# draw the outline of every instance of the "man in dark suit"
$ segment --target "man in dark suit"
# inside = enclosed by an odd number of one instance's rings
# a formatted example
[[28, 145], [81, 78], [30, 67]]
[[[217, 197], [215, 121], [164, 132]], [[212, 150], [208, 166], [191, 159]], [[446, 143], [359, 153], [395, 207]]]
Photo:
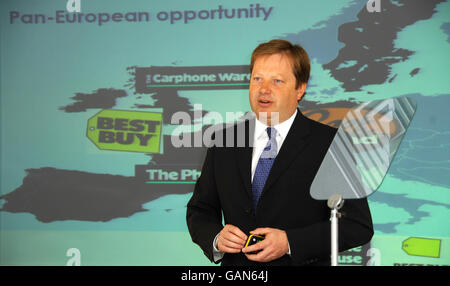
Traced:
[[[330, 265], [330, 211], [325, 201], [314, 200], [309, 193], [309, 189], [335, 134], [335, 129], [309, 119], [302, 115], [297, 106], [304, 94], [309, 77], [310, 66], [308, 56], [302, 47], [282, 40], [273, 40], [257, 46], [252, 55], [249, 100], [256, 119], [242, 122], [216, 136], [216, 145], [208, 149], [201, 175], [196, 184], [193, 195], [187, 206], [187, 224], [193, 241], [199, 245], [210, 260], [223, 265]], [[374, 234], [367, 199], [347, 200], [341, 210], [342, 215], [339, 225], [339, 241], [340, 251], [367, 243]], [[239, 137], [241, 133], [236, 130], [245, 130], [245, 145], [234, 144], [230, 147], [220, 144], [217, 137], [226, 139], [230, 130]], [[249, 234], [265, 235], [265, 239], [253, 245], [244, 247]], [[243, 138], [234, 138], [235, 143]], [[226, 225], [222, 224], [222, 214]]]

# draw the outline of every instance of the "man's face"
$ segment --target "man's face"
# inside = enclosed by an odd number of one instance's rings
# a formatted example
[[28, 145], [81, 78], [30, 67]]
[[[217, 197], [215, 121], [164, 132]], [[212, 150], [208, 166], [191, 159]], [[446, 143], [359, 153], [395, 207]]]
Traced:
[[[262, 122], [264, 115], [259, 113], [263, 112], [267, 113], [268, 125], [274, 125], [282, 122], [288, 119], [295, 111], [299, 101], [303, 95], [306, 87], [305, 83], [300, 84], [296, 89], [296, 79], [293, 73], [292, 64], [290, 58], [284, 54], [262, 55], [255, 60], [250, 81], [249, 94], [249, 99], [252, 110]], [[278, 123], [275, 118], [271, 122], [271, 112], [278, 112]]]

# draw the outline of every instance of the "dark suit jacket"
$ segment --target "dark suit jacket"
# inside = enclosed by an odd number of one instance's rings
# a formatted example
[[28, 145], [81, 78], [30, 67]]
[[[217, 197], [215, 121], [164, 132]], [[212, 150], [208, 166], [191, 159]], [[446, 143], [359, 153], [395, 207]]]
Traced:
[[[337, 130], [306, 118], [299, 110], [289, 132], [276, 158], [259, 201], [255, 216], [252, 209], [251, 167], [254, 120], [245, 121], [245, 147], [212, 147], [208, 149], [201, 175], [196, 184], [193, 195], [187, 206], [187, 224], [192, 240], [200, 246], [206, 256], [213, 262], [213, 240], [223, 227], [222, 220], [222, 212], [224, 217], [224, 223], [235, 225], [247, 234], [258, 227], [270, 227], [285, 230], [290, 244], [291, 253], [269, 263], [269, 265], [330, 265], [330, 211], [326, 201], [314, 200], [309, 193], [312, 182]], [[367, 243], [373, 235], [373, 230], [370, 212], [366, 198], [356, 200], [346, 200], [342, 209], [343, 216], [339, 221], [339, 252]], [[235, 254], [225, 253], [221, 265], [258, 265], [258, 263], [248, 260], [243, 253]], [[238, 124], [234, 128], [234, 132], [239, 132], [237, 128]]]

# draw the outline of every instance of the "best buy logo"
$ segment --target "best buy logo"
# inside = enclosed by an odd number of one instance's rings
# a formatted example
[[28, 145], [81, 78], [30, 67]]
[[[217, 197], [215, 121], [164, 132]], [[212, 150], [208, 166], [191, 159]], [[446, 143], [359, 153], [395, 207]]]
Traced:
[[106, 150], [125, 151], [151, 153], [160, 153], [161, 132], [162, 120], [162, 113], [129, 111], [119, 110], [102, 110], [88, 120], [87, 132], [87, 136], [99, 149]]

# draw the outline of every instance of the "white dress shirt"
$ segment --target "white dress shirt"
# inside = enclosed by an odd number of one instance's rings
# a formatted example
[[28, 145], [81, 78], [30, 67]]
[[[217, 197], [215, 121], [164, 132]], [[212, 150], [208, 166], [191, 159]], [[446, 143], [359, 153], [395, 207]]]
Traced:
[[[253, 141], [252, 166], [251, 164], [251, 179], [252, 183], [257, 164], [262, 153], [269, 140], [269, 138], [266, 130], [269, 126], [262, 122], [257, 119], [255, 123], [255, 129]], [[271, 126], [276, 129], [277, 153], [279, 152], [297, 114], [297, 110], [295, 110], [294, 114], [289, 118], [281, 123]], [[217, 245], [218, 233], [214, 239], [213, 246], [213, 250], [214, 260], [217, 261], [223, 258], [224, 254], [217, 249]], [[290, 246], [287, 254], [291, 255], [290, 254]]]
[[[269, 138], [266, 130], [269, 126], [262, 122], [256, 119], [253, 143], [252, 163], [251, 168], [251, 179], [252, 183], [257, 164], [262, 153], [268, 142]], [[291, 127], [297, 113], [297, 110], [295, 110], [294, 114], [289, 118], [283, 122], [272, 127], [276, 129], [277, 133], [276, 132], [277, 150], [277, 155], [281, 148], [284, 141]]]

